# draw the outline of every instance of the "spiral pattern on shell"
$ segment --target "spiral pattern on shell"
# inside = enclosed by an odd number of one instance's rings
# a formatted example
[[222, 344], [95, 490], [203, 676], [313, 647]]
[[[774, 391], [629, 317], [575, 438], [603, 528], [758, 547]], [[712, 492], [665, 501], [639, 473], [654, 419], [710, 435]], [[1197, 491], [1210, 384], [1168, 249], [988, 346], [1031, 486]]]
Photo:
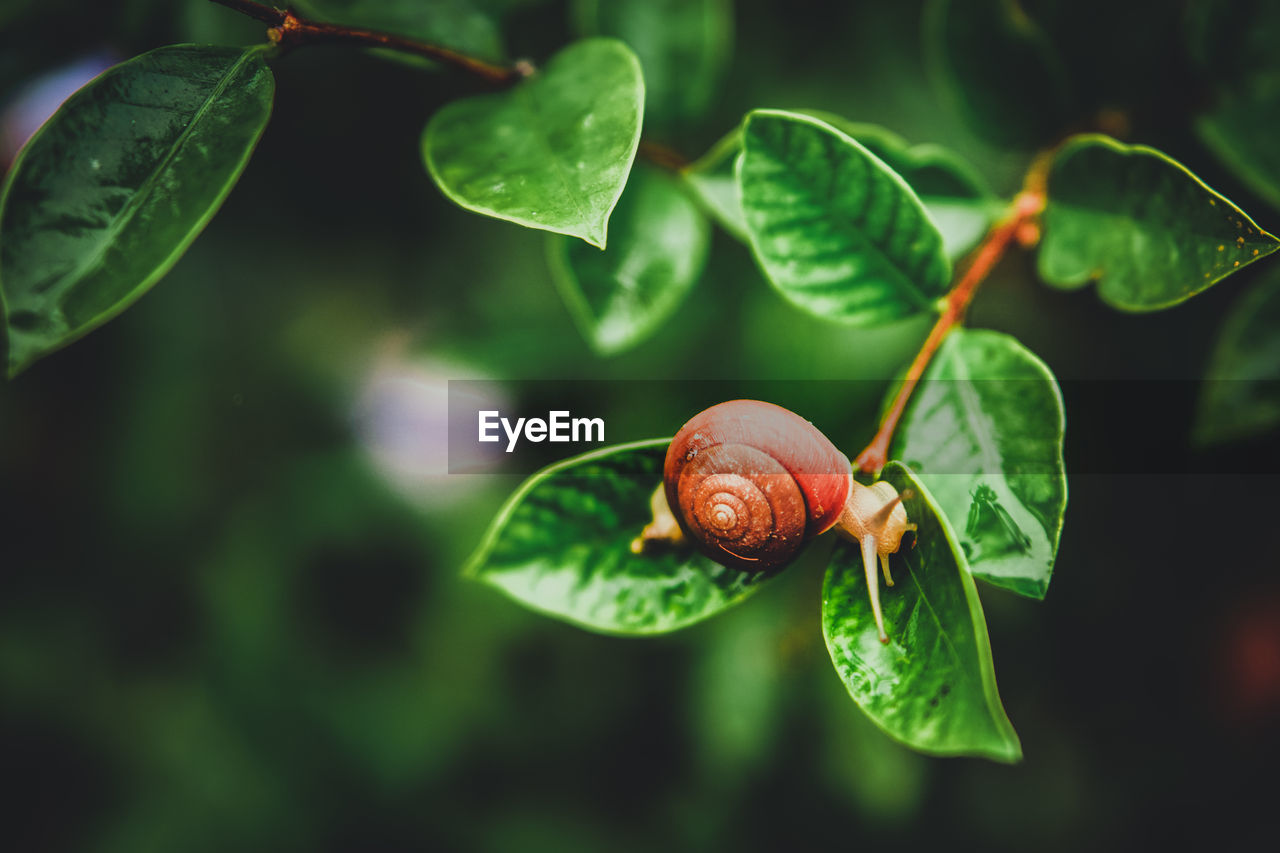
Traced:
[[806, 541], [833, 526], [853, 485], [850, 463], [813, 425], [786, 409], [758, 401], [736, 400], [711, 407], [690, 420], [670, 444], [663, 473], [668, 503], [685, 531], [709, 557], [729, 567], [758, 571], [781, 567], [795, 558]]

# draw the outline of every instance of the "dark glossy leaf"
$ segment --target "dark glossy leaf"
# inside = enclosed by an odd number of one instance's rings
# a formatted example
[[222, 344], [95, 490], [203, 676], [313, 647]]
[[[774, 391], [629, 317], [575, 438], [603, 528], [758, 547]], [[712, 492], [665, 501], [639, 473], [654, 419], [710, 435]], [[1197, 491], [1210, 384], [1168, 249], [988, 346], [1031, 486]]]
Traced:
[[1099, 296], [1113, 307], [1131, 311], [1151, 311], [1176, 305], [1243, 267], [1275, 251], [1280, 243], [1226, 198], [1215, 192], [1179, 163], [1150, 147], [1125, 145], [1102, 135], [1075, 136], [1055, 157], [1049, 177], [1048, 198], [1038, 262], [1040, 275], [1055, 287], [1076, 288], [1097, 280]]
[[575, 0], [574, 10], [579, 29], [585, 34], [618, 37], [635, 51], [643, 69], [646, 89], [646, 126], [652, 128], [698, 118], [710, 104], [730, 57], [733, 33], [732, 6], [730, 0]]
[[1280, 207], [1280, 150], [1275, 143], [1275, 130], [1280, 124], [1280, 54], [1275, 49], [1275, 35], [1280, 29], [1280, 6], [1269, 0], [1201, 0], [1190, 5], [1188, 20], [1192, 52], [1214, 94], [1209, 108], [1195, 121], [1195, 129], [1206, 146], [1253, 191], [1266, 198], [1272, 204]]
[[[504, 55], [501, 38], [493, 21], [469, 0], [319, 0], [302, 0], [293, 4], [299, 13], [316, 20], [383, 31], [409, 38], [436, 44], [487, 60], [500, 60]], [[398, 52], [384, 51], [385, 56], [414, 63], [427, 62]]]
[[435, 114], [425, 129], [422, 145], [426, 166], [445, 195], [464, 208], [534, 228], [580, 237], [593, 245], [605, 248], [608, 218], [623, 190], [638, 146], [645, 87], [635, 55], [621, 41], [597, 38], [578, 41], [556, 54], [541, 71], [508, 91], [453, 101]]
[[855, 325], [874, 325], [933, 309], [936, 299], [946, 291], [951, 270], [940, 236], [918, 199], [902, 178], [847, 135], [810, 116], [778, 111], [755, 111], [748, 116], [743, 128], [743, 151], [737, 166], [743, 207], [752, 247], [768, 278], [788, 300], [818, 316]]
[[891, 559], [896, 585], [881, 592], [889, 644], [881, 644], [871, 610], [860, 552], [855, 544], [841, 541], [834, 554], [823, 585], [823, 631], [833, 664], [855, 701], [883, 731], [909, 747], [936, 755], [975, 755], [1009, 763], [1021, 759], [1021, 746], [1001, 703], [996, 686], [986, 623], [977, 593], [948, 523], [923, 484], [905, 467], [895, 462], [887, 465], [881, 476], [901, 492], [911, 489], [914, 495], [904, 502], [909, 518], [918, 525], [917, 544]]
[[662, 479], [663, 462], [669, 438], [616, 446], [578, 456], [547, 468], [528, 479], [506, 502], [465, 570], [467, 574], [497, 588], [529, 608], [597, 632], [633, 635], [665, 633], [694, 624], [742, 600], [756, 589], [763, 577], [725, 568], [691, 550], [681, 549], [636, 555], [630, 544], [651, 519], [650, 499]]
[[1264, 433], [1280, 426], [1280, 272], [1273, 270], [1270, 275], [1246, 292], [1231, 308], [1222, 326], [1209, 366], [1193, 435], [1198, 443], [1207, 444], [1244, 438]]
[[897, 431], [890, 456], [904, 461], [927, 486], [951, 524], [973, 574], [993, 584], [1033, 598], [1043, 598], [1051, 578], [1067, 500], [1067, 485], [1063, 463], [1064, 414], [1060, 391], [1048, 367], [1011, 337], [997, 332], [955, 329], [948, 335], [914, 393]]
[[212, 217], [240, 175], [270, 116], [274, 83], [260, 48], [240, 49], [181, 45], [161, 48], [110, 69], [69, 99], [31, 140], [7, 176], [0, 204], [0, 288], [6, 305], [9, 338], [8, 371], [12, 376], [36, 359], [74, 340], [122, 311], [168, 271]]
[[1049, 142], [1069, 124], [1073, 108], [1068, 75], [1055, 47], [1035, 20], [1028, 15], [1023, 4], [1012, 0], [931, 0], [924, 14], [924, 47], [934, 80], [941, 93], [977, 133], [999, 146], [1018, 145], [1030, 147]]
[[588, 341], [600, 354], [614, 354], [637, 344], [654, 332], [680, 305], [700, 275], [706, 259], [709, 232], [705, 218], [675, 180], [651, 168], [636, 168], [612, 217], [612, 238], [608, 249], [603, 252], [579, 240], [552, 236], [549, 251], [553, 275], [568, 305]]

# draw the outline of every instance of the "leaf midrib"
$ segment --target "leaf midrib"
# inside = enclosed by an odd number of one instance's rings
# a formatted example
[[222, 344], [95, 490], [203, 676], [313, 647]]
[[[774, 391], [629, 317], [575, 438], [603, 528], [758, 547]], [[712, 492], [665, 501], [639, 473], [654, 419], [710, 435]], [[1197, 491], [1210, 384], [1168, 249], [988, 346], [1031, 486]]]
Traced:
[[129, 225], [163, 174], [167, 171], [206, 114], [226, 89], [241, 67], [257, 52], [252, 48], [244, 51], [236, 61], [222, 76], [214, 88], [193, 115], [192, 119], [170, 147], [168, 152], [126, 204], [121, 215], [117, 216], [106, 230], [104, 238], [93, 252], [68, 273], [62, 276], [62, 280], [78, 280], [99, 264], [116, 239]]

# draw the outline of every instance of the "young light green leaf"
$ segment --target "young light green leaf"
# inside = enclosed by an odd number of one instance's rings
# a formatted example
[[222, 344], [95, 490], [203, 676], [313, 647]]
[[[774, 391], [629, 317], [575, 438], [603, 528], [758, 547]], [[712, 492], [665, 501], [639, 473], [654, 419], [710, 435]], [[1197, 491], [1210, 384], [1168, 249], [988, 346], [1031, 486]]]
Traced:
[[1003, 205], [972, 166], [948, 149], [932, 144], [910, 145], [905, 139], [878, 125], [854, 122], [830, 113], [807, 110], [803, 112], [829, 124], [855, 140], [903, 178], [919, 198], [942, 237], [947, 255], [954, 261], [958, 260], [978, 243], [1003, 212]]
[[1212, 190], [1181, 164], [1153, 148], [1122, 144], [1105, 136], [1090, 134], [1074, 137], [1057, 153], [1050, 172], [1043, 235], [1038, 258], [1039, 273], [1048, 283], [1064, 288], [1077, 288], [1096, 280], [1100, 297], [1111, 306], [1127, 311], [1149, 311], [1170, 307], [1190, 298], [1238, 269], [1274, 252], [1280, 243], [1222, 195]]
[[557, 236], [550, 237], [549, 254], [554, 279], [587, 340], [601, 355], [620, 352], [644, 340], [677, 309], [697, 280], [707, 259], [708, 225], [698, 208], [674, 180], [650, 168], [636, 168], [612, 217], [612, 238], [608, 249], [602, 252], [578, 240]]
[[1064, 414], [1060, 390], [1047, 366], [1010, 336], [990, 331], [955, 329], [948, 335], [915, 392], [897, 430], [891, 456], [904, 461], [928, 487], [937, 504], [951, 522], [972, 574], [993, 584], [1033, 598], [1044, 598], [1051, 578], [1067, 500], [1067, 485], [1063, 461]]
[[1273, 270], [1270, 275], [1246, 292], [1231, 308], [1223, 324], [1207, 371], [1193, 435], [1198, 444], [1208, 444], [1229, 441], [1259, 435], [1280, 426], [1280, 273]]
[[974, 131], [994, 144], [1034, 147], [1050, 140], [1071, 122], [1073, 100], [1065, 67], [1051, 40], [1019, 3], [1008, 0], [931, 0], [925, 10], [923, 35], [925, 51], [935, 85]]
[[635, 52], [643, 68], [646, 88], [646, 125], [650, 127], [697, 118], [705, 111], [711, 100], [729, 59], [733, 32], [732, 6], [729, 0], [575, 0], [574, 11], [579, 30], [585, 34], [612, 36], [625, 41]]
[[[488, 60], [500, 60], [504, 55], [501, 38], [493, 21], [468, 0], [433, 0], [427, 3], [420, 0], [300, 0], [292, 5], [301, 13], [316, 20], [383, 31], [413, 39], [433, 43]], [[398, 52], [384, 51], [387, 57], [415, 63], [427, 62]]]
[[753, 251], [770, 280], [788, 300], [818, 316], [855, 325], [875, 325], [933, 309], [936, 298], [946, 292], [951, 268], [940, 236], [918, 199], [904, 180], [856, 141], [822, 121], [797, 113], [757, 110], [748, 116], [743, 128], [743, 151], [737, 167], [742, 203]]
[[711, 150], [682, 173], [686, 182], [692, 189], [705, 211], [728, 232], [743, 242], [750, 242], [743, 212], [740, 190], [735, 171], [735, 161], [741, 150], [741, 128], [736, 128], [714, 145]]
[[975, 755], [1009, 763], [1021, 759], [1021, 746], [998, 696], [985, 620], [978, 596], [948, 522], [921, 481], [896, 461], [886, 467], [881, 475], [902, 494], [913, 493], [904, 502], [909, 518], [919, 526], [915, 547], [908, 547], [891, 561], [896, 585], [881, 592], [889, 644], [881, 644], [871, 610], [860, 552], [854, 543], [839, 543], [824, 579], [822, 620], [825, 640], [834, 665], [854, 700], [883, 731], [911, 748], [937, 755]]
[[542, 71], [505, 92], [455, 100], [437, 112], [424, 131], [422, 146], [427, 169], [446, 196], [464, 208], [530, 227], [581, 238], [602, 249], [606, 244], [608, 219], [626, 183], [638, 145], [645, 88], [637, 59], [627, 46], [618, 40], [598, 38], [578, 41], [556, 54]]
[[159, 48], [108, 70], [71, 97], [28, 144], [8, 174], [0, 199], [0, 291], [7, 314], [9, 376], [113, 317], [135, 301], [172, 267], [220, 206], [244, 168], [270, 116], [274, 83], [260, 48], [241, 49], [182, 45]]
[[723, 567], [689, 549], [670, 549], [636, 555], [630, 545], [651, 519], [650, 500], [661, 479], [668, 438], [611, 447], [566, 460], [534, 474], [507, 500], [464, 572], [493, 586], [525, 606], [592, 631], [611, 634], [642, 635], [669, 632], [699, 622], [740, 601], [753, 592], [765, 577]]

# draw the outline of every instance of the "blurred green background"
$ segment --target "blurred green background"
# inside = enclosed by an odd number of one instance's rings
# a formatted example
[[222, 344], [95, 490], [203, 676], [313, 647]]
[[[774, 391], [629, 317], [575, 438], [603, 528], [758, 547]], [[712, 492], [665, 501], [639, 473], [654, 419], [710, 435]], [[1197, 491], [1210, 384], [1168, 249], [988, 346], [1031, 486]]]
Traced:
[[[894, 745], [861, 716], [831, 668], [819, 629], [820, 553], [811, 553], [765, 593], [703, 626], [653, 641], [598, 637], [541, 617], [458, 577], [458, 569], [518, 477], [444, 475], [444, 383], [449, 379], [886, 379], [913, 355], [928, 320], [863, 333], [821, 323], [789, 307], [767, 287], [743, 246], [717, 232], [708, 271], [673, 323], [633, 352], [608, 360], [591, 356], [551, 283], [544, 259], [545, 235], [460, 211], [442, 198], [422, 167], [417, 140], [428, 115], [449, 99], [480, 90], [472, 82], [341, 48], [310, 48], [279, 60], [275, 117], [239, 185], [200, 239], [153, 293], [108, 325], [0, 388], [0, 844], [11, 850], [758, 850], [984, 844], [996, 848], [1074, 849], [1213, 836], [1272, 842], [1280, 696], [1280, 590], [1272, 522], [1280, 507], [1274, 437], [1211, 452], [1187, 446], [1196, 387], [1222, 314], [1267, 268], [1243, 272], [1175, 311], [1128, 317], [1104, 308], [1090, 291], [1067, 294], [1039, 286], [1027, 256], [1013, 255], [979, 294], [970, 322], [1013, 333], [1066, 380], [1171, 381], [1173, 406], [1135, 424], [1066, 391], [1071, 498], [1055, 579], [1043, 604], [982, 588], [1002, 696], [1027, 754], [1021, 766], [923, 758]], [[920, 4], [740, 1], [729, 73], [709, 115], [665, 140], [696, 156], [753, 107], [812, 107], [887, 126], [914, 142], [942, 142], [970, 158], [1002, 194], [1015, 191], [1029, 152], [988, 146], [971, 133], [931, 88], [920, 47]], [[128, 56], [168, 42], [256, 42], [262, 27], [203, 1], [53, 2], [0, 4], [0, 99], [8, 101], [35, 77], [90, 55]], [[1178, 4], [1108, 4], [1137, 46], [1117, 61], [1113, 105], [1136, 140], [1168, 150], [1275, 231], [1280, 214], [1218, 167], [1185, 128], [1197, 94], [1180, 67], [1149, 59], [1177, 38]], [[690, 384], [655, 400], [614, 395], [604, 415], [613, 441], [670, 433], [704, 403]], [[509, 53], [542, 61], [573, 36], [565, 2], [503, 3]], [[868, 439], [884, 384], [860, 383], [848, 398], [806, 400], [806, 413], [852, 456]], [[1106, 469], [1147, 433], [1176, 450], [1166, 468]]]

